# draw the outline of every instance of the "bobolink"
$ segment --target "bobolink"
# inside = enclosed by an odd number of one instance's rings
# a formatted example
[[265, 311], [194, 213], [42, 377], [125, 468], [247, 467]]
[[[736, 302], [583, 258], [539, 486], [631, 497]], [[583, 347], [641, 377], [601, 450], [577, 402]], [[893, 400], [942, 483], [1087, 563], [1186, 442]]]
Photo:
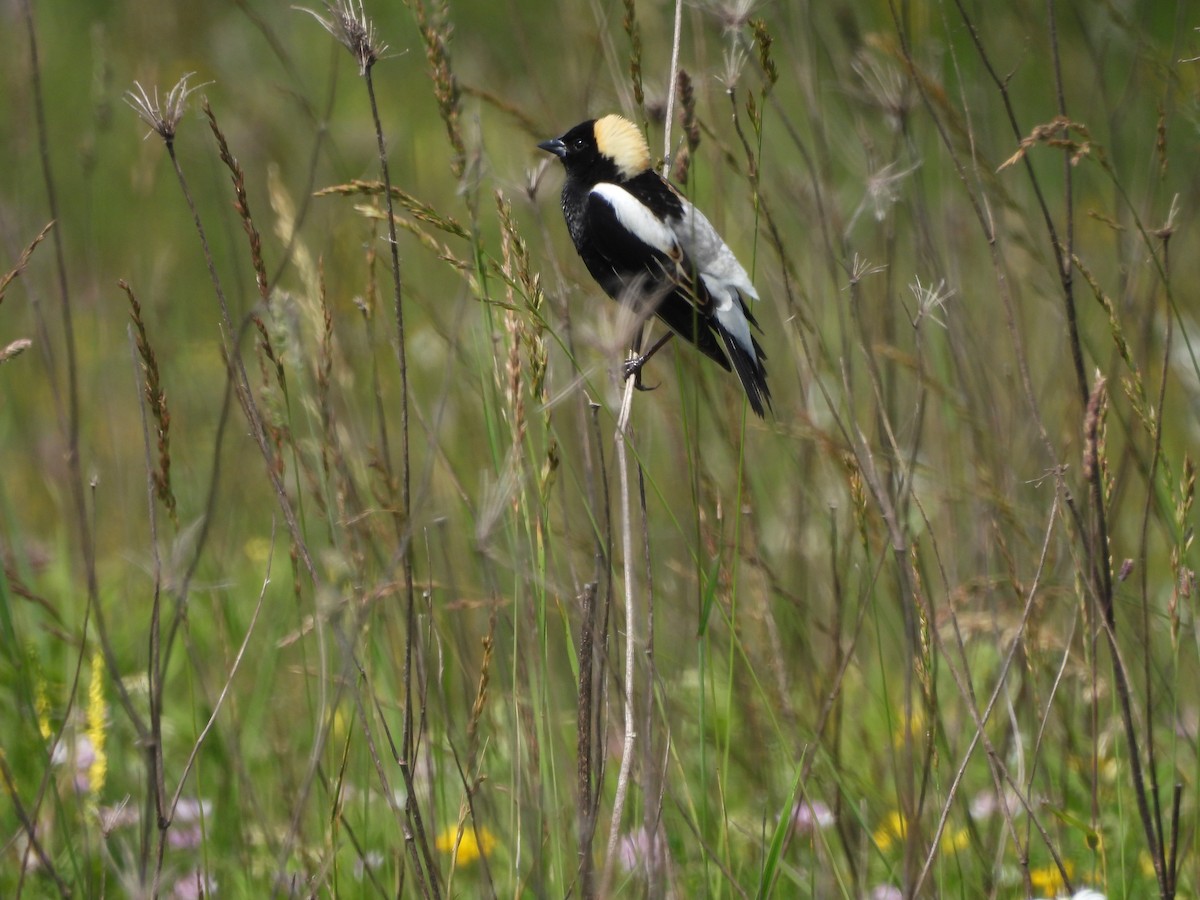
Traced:
[[750, 330], [759, 327], [744, 298], [759, 299], [748, 274], [705, 216], [652, 167], [648, 144], [635, 125], [617, 114], [581, 123], [558, 138], [537, 145], [560, 158], [567, 173], [561, 199], [564, 216], [573, 242], [591, 275], [609, 296], [632, 307], [640, 315], [656, 314], [672, 329], [656, 345], [627, 364], [627, 374], [639, 373], [641, 366], [675, 332], [696, 345], [704, 354], [739, 377], [753, 411], [761, 418], [770, 402], [763, 352]]

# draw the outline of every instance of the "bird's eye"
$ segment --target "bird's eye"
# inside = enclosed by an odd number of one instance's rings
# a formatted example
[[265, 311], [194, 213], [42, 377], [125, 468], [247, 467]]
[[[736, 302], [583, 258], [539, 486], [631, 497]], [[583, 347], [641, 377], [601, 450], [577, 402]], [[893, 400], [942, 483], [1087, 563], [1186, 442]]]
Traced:
[[573, 149], [578, 150], [583, 150], [585, 146], [585, 140], [581, 138], [577, 138], [573, 143]]

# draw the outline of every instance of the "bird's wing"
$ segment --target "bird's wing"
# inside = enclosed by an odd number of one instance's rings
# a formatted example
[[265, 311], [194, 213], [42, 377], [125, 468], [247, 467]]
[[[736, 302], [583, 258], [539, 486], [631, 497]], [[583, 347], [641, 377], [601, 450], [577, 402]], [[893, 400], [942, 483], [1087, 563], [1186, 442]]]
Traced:
[[758, 299], [758, 294], [746, 271], [703, 213], [664, 180], [663, 184], [678, 199], [678, 209], [667, 214], [664, 221], [695, 271], [699, 283], [697, 293], [707, 299], [714, 329], [720, 336], [729, 359], [745, 389], [752, 408], [762, 417], [765, 405], [771, 404], [764, 363], [766, 356], [750, 329], [759, 327], [746, 298]]
[[[592, 273], [612, 297], [637, 302], [643, 298], [653, 305], [654, 312], [674, 331], [695, 344], [708, 356], [726, 369], [730, 368], [729, 361], [712, 327], [707, 298], [699, 299], [691, 274], [694, 270], [671, 228], [654, 206], [622, 185], [602, 181], [592, 188], [588, 197], [588, 217], [592, 224], [589, 234], [590, 248], [599, 258], [587, 262]], [[630, 290], [638, 293], [632, 298], [623, 297]]]
[[686, 257], [691, 261], [702, 289], [699, 293], [707, 296], [715, 329], [724, 343], [727, 354], [746, 391], [752, 407], [758, 415], [763, 415], [764, 404], [769, 405], [770, 397], [764, 364], [765, 354], [752, 333], [751, 327], [759, 327], [745, 298], [758, 299], [758, 294], [746, 271], [703, 213], [679, 194], [679, 212], [664, 219]]
[[705, 354], [727, 369], [735, 370], [756, 413], [761, 416], [771, 401], [763, 362], [765, 355], [750, 331], [757, 324], [744, 298], [759, 297], [748, 275], [706, 217], [657, 173], [650, 170], [622, 184], [600, 183], [592, 188], [587, 201], [597, 226], [592, 235], [598, 254], [617, 265], [632, 266], [651, 280], [657, 314], [675, 331], [698, 346]]
[[643, 272], [654, 283], [645, 287], [648, 294], [657, 286], [660, 294], [669, 286], [674, 297], [660, 300], [687, 308], [680, 313], [690, 317], [697, 314], [706, 319], [712, 316], [712, 299], [708, 296], [705, 269], [692, 255], [685, 244], [690, 235], [680, 233], [676, 225], [686, 214], [685, 201], [662, 179], [652, 171], [622, 184], [601, 182], [592, 188], [589, 196], [590, 212], [596, 225], [591, 236], [598, 249], [615, 266], [630, 269], [630, 275], [641, 276]]
[[601, 181], [592, 188], [589, 197], [591, 210], [599, 225], [608, 225], [593, 229], [592, 239], [613, 259], [633, 262], [652, 261], [660, 263], [671, 262], [675, 264], [682, 262], [682, 250], [672, 230], [659, 214], [623, 186]]
[[750, 324], [758, 325], [743, 298], [758, 299], [758, 294], [744, 268], [704, 214], [685, 198], [680, 198], [680, 213], [666, 219], [665, 224], [669, 227], [676, 242], [695, 267], [698, 277], [713, 303], [713, 314], [747, 352], [754, 353]]

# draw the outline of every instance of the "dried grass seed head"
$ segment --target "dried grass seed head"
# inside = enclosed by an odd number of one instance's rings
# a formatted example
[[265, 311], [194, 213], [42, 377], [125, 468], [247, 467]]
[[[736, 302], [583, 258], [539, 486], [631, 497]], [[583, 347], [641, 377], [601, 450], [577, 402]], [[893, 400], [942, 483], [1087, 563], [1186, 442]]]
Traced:
[[760, 0], [693, 0], [692, 4], [718, 21], [727, 35], [739, 32], [748, 24]]
[[945, 321], [939, 315], [943, 310], [947, 303], [957, 292], [952, 288], [948, 288], [944, 278], [938, 280], [937, 284], [923, 285], [918, 276], [913, 283], [909, 285], [909, 289], [917, 303], [917, 311], [913, 319], [913, 326], [917, 328], [923, 319], [928, 318], [943, 328], [947, 327]]
[[900, 130], [917, 99], [912, 80], [908, 78], [892, 58], [893, 48], [876, 37], [868, 37], [866, 46], [857, 53], [851, 64], [858, 77], [858, 83], [853, 92], [861, 101], [882, 112], [890, 128], [894, 131]]
[[364, 76], [388, 49], [388, 45], [378, 38], [374, 24], [366, 15], [361, 0], [340, 0], [336, 3], [326, 2], [327, 17], [305, 7], [294, 7], [312, 15], [324, 29], [344, 46], [358, 62], [360, 76]]
[[719, 74], [718, 79], [728, 93], [733, 91], [739, 82], [743, 70], [748, 58], [746, 51], [740, 44], [730, 43], [724, 50], [722, 67]]
[[849, 235], [863, 212], [870, 207], [877, 223], [884, 222], [891, 208], [902, 198], [899, 185], [919, 168], [921, 164], [919, 161], [909, 167], [901, 170], [896, 162], [892, 162], [873, 172], [867, 176], [864, 196], [850, 218], [844, 233]]
[[21, 354], [32, 345], [32, 341], [27, 338], [20, 338], [11, 342], [2, 349], [0, 349], [0, 363], [6, 362]]
[[210, 81], [190, 88], [187, 81], [196, 73], [190, 72], [183, 75], [166, 96], [165, 102], [160, 99], [158, 88], [154, 87], [152, 95], [138, 81], [134, 81], [134, 89], [127, 91], [124, 98], [126, 103], [134, 110], [143, 121], [169, 145], [173, 144], [178, 125], [186, 110], [186, 104], [190, 94], [211, 83]]

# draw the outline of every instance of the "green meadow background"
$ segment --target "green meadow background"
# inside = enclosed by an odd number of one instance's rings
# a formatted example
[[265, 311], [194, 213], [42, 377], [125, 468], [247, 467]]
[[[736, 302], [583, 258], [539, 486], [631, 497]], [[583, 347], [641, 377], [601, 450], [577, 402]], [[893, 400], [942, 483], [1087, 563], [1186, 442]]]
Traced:
[[[1195, 212], [1200, 198], [1200, 8], [1173, 2], [666, 2], [366, 1], [371, 77], [310, 12], [263, 0], [185, 3], [5, 0], [0, 14], [0, 498], [0, 894], [7, 897], [1052, 897], [1092, 889], [1109, 898], [1196, 896], [1200, 708], [1193, 505], [1200, 388]], [[735, 379], [677, 340], [651, 362], [622, 429], [619, 364], [634, 327], [591, 281], [572, 249], [557, 205], [562, 171], [535, 143], [612, 110], [632, 118], [752, 273], [775, 409], [763, 422], [749, 414]], [[189, 72], [172, 149], [126, 101], [136, 83], [159, 108]], [[392, 245], [370, 87], [379, 116], [397, 227]]]

